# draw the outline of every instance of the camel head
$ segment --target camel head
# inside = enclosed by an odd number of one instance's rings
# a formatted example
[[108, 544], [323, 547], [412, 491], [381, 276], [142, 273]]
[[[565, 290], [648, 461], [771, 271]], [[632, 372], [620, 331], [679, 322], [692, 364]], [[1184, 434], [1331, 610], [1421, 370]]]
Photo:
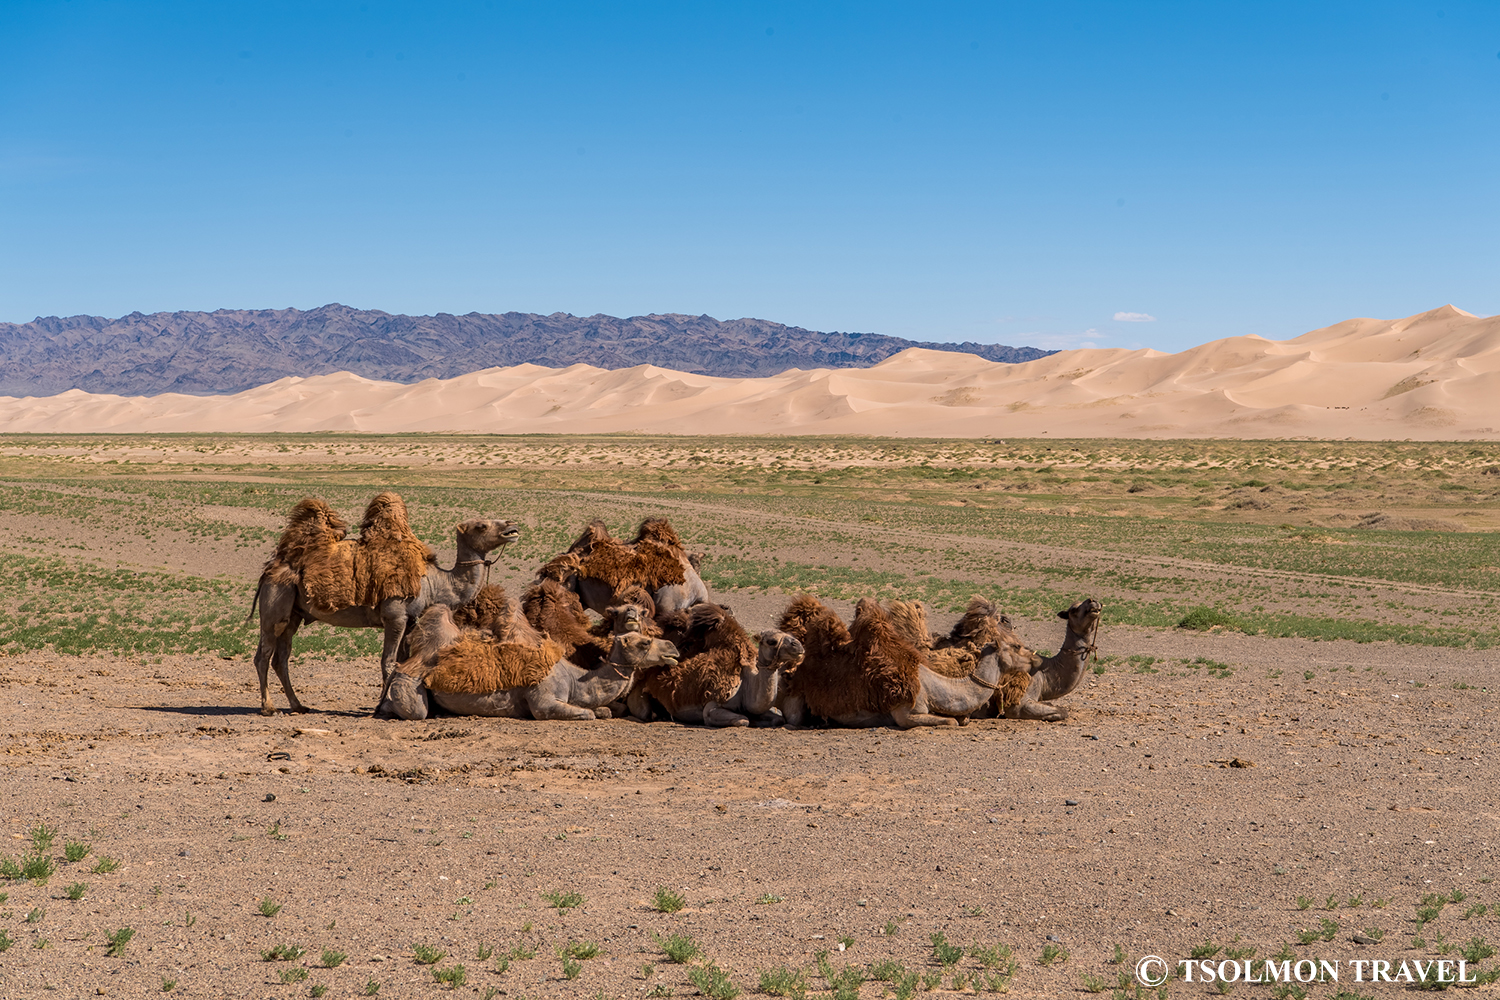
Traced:
[[757, 672], [780, 670], [787, 676], [791, 676], [803, 661], [805, 651], [802, 643], [790, 634], [769, 628], [759, 634], [756, 667]]
[[477, 519], [459, 523], [456, 529], [459, 538], [474, 551], [486, 553], [504, 546], [518, 539], [521, 533], [519, 525], [512, 521], [499, 519]]
[[615, 635], [609, 662], [623, 673], [659, 667], [675, 667], [679, 657], [679, 651], [673, 643], [661, 638], [654, 638], [638, 632], [628, 632]]
[[645, 620], [648, 616], [643, 607], [637, 604], [633, 603], [613, 606], [606, 610], [605, 619], [609, 622], [612, 635], [620, 635], [630, 633], [642, 633]]
[[1058, 617], [1068, 622], [1069, 629], [1080, 637], [1089, 638], [1102, 614], [1103, 604], [1092, 598], [1085, 598], [1068, 608], [1057, 613]]

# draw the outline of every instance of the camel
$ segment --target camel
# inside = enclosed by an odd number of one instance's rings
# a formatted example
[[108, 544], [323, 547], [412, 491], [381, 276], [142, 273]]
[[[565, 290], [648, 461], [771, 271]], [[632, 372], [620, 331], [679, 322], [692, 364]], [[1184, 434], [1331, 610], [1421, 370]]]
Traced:
[[554, 579], [579, 595], [584, 606], [601, 614], [609, 607], [619, 604], [624, 590], [632, 585], [641, 586], [653, 600], [655, 612], [665, 613], [684, 609], [708, 599], [708, 591], [698, 572], [696, 557], [687, 553], [679, 536], [665, 518], [651, 518], [642, 522], [635, 538], [626, 544], [612, 537], [603, 521], [593, 521], [567, 550], [552, 559], [539, 570], [537, 582]]
[[477, 631], [459, 630], [445, 605], [428, 609], [417, 629], [423, 655], [410, 657], [398, 667], [376, 715], [413, 720], [426, 719], [430, 701], [455, 714], [546, 720], [589, 720], [609, 717], [608, 704], [618, 699], [629, 688], [637, 669], [675, 665], [678, 653], [670, 642], [634, 631], [614, 636], [606, 661], [587, 671], [566, 659], [561, 643], [546, 638], [537, 643], [502, 643]]
[[1091, 636], [1096, 632], [1103, 605], [1089, 597], [1056, 614], [1069, 623], [1062, 650], [1054, 657], [1044, 658], [1022, 645], [1010, 622], [989, 600], [977, 595], [971, 599], [963, 617], [946, 636], [934, 641], [935, 651], [954, 650], [976, 655], [983, 646], [994, 645], [999, 648], [1003, 669], [1001, 683], [991, 700], [974, 717], [1001, 717], [1042, 721], [1064, 721], [1068, 714], [1066, 709], [1049, 703], [1072, 692], [1084, 680], [1087, 658], [1094, 652]]
[[590, 669], [608, 656], [612, 645], [595, 632], [577, 594], [554, 579], [544, 578], [526, 590], [522, 604], [525, 617], [538, 633], [561, 644], [567, 657], [576, 665]]
[[1087, 676], [1087, 661], [1096, 651], [1095, 640], [1104, 605], [1092, 598], [1085, 598], [1056, 614], [1067, 623], [1064, 642], [1058, 653], [1051, 657], [1037, 658], [1037, 664], [1031, 671], [1031, 679], [1023, 696], [1004, 705], [1003, 710], [1007, 718], [1046, 721], [1064, 721], [1068, 716], [1068, 709], [1050, 703], [1074, 691]]
[[403, 638], [425, 609], [437, 604], [456, 606], [475, 598], [493, 561], [487, 555], [520, 537], [520, 528], [510, 520], [479, 519], [462, 522], [455, 527], [456, 557], [452, 570], [439, 567], [432, 552], [410, 533], [403, 501], [394, 493], [381, 493], [369, 505], [359, 541], [344, 538], [348, 526], [323, 500], [307, 497], [293, 508], [275, 554], [263, 570], [251, 607], [252, 616], [259, 604], [260, 636], [254, 659], [260, 683], [262, 716], [276, 714], [269, 695], [268, 672], [273, 665], [292, 712], [310, 711], [295, 695], [288, 671], [292, 640], [301, 624], [319, 621], [338, 627], [384, 629], [381, 659], [382, 698], [398, 661]]
[[[951, 677], [932, 670], [920, 645], [904, 637], [888, 610], [869, 597], [859, 602], [852, 627], [846, 628], [835, 613], [812, 597], [803, 594], [784, 613], [780, 627], [800, 639], [807, 649], [804, 665], [799, 670], [781, 707], [789, 725], [800, 726], [809, 712], [849, 726], [895, 725], [901, 728], [961, 725], [990, 701], [1008, 673], [1031, 678], [1023, 671], [1007, 671], [1007, 662], [1030, 663], [1018, 641], [1004, 648], [992, 642], [979, 650], [966, 674]], [[920, 619], [925, 629], [925, 612]]]
[[754, 643], [725, 606], [705, 602], [662, 617], [663, 631], [680, 650], [680, 663], [670, 668], [646, 671], [627, 697], [630, 714], [643, 722], [651, 717], [650, 697], [659, 701], [675, 721], [709, 727], [749, 726], [753, 716], [758, 724], [775, 725], [781, 721], [770, 713], [780, 699], [783, 674], [794, 670], [801, 661], [802, 648], [795, 638], [773, 630], [762, 634]]

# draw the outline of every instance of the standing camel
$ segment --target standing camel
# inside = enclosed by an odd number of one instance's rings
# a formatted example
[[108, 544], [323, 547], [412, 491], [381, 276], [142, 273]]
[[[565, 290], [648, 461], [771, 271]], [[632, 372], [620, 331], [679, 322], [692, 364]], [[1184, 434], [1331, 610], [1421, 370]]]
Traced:
[[292, 639], [301, 625], [318, 620], [337, 627], [383, 629], [384, 637], [381, 659], [382, 697], [399, 658], [399, 651], [407, 631], [426, 608], [439, 604], [452, 607], [466, 603], [478, 594], [493, 560], [487, 555], [520, 537], [520, 528], [510, 520], [480, 519], [461, 522], [455, 529], [457, 553], [453, 569], [442, 569], [425, 545], [419, 573], [413, 573], [413, 545], [420, 546], [406, 524], [404, 503], [394, 494], [381, 494], [370, 505], [360, 540], [344, 539], [345, 523], [319, 498], [304, 499], [293, 510], [275, 556], [264, 569], [251, 607], [260, 606], [260, 637], [254, 659], [260, 683], [262, 716], [276, 714], [269, 695], [268, 672], [273, 664], [292, 712], [310, 711], [296, 696], [288, 673]]

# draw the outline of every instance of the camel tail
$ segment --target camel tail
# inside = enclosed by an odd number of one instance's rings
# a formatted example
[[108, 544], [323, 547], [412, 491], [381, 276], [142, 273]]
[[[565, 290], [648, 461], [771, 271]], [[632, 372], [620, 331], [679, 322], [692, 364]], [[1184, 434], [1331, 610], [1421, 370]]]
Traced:
[[248, 613], [244, 623], [249, 623], [253, 618], [255, 614], [258, 601], [265, 582], [265, 575], [263, 574], [252, 597], [252, 602]]

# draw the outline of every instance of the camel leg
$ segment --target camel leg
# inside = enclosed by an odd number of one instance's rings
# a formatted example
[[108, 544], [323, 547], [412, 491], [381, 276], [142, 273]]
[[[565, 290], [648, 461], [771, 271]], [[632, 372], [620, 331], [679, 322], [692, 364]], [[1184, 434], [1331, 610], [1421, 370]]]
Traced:
[[[293, 689], [289, 674], [289, 660], [293, 638], [301, 623], [301, 616], [295, 610], [286, 623], [276, 641], [273, 664], [275, 670], [289, 704], [289, 711], [295, 713], [306, 713], [312, 711], [298, 699]], [[262, 714], [274, 714], [274, 709], [268, 712], [269, 700], [263, 704]]]
[[750, 725], [748, 717], [721, 707], [715, 702], [707, 701], [702, 710], [703, 725], [708, 728], [731, 727], [742, 727]]
[[595, 710], [576, 706], [555, 699], [545, 692], [532, 689], [525, 697], [533, 718], [538, 720], [577, 721], [596, 720]]
[[1008, 718], [1034, 721], [1057, 722], [1065, 721], [1068, 716], [1068, 710], [1064, 707], [1049, 703], [1028, 699], [1018, 704], [1009, 707], [1006, 714]]
[[782, 702], [782, 712], [787, 728], [799, 728], [803, 726], [806, 716], [806, 708], [804, 699], [799, 695], [787, 695]]
[[647, 722], [651, 721], [652, 713], [649, 697], [642, 689], [632, 689], [627, 696], [626, 701], [627, 707], [631, 716], [639, 721]]
[[938, 727], [959, 725], [958, 720], [951, 717], [935, 715], [928, 713], [915, 711], [913, 706], [906, 708], [897, 708], [892, 710], [892, 717], [898, 727], [902, 729], [907, 729], [919, 726]]
[[254, 661], [259, 680], [261, 700], [260, 714], [264, 716], [273, 716], [276, 710], [272, 704], [269, 693], [269, 672], [271, 660], [280, 639], [272, 630], [262, 627], [259, 642], [254, 657]]
[[381, 659], [381, 691], [377, 704], [384, 698], [397, 664], [409, 622], [405, 607], [406, 601], [400, 598], [393, 598], [383, 603], [380, 609], [384, 632]]

